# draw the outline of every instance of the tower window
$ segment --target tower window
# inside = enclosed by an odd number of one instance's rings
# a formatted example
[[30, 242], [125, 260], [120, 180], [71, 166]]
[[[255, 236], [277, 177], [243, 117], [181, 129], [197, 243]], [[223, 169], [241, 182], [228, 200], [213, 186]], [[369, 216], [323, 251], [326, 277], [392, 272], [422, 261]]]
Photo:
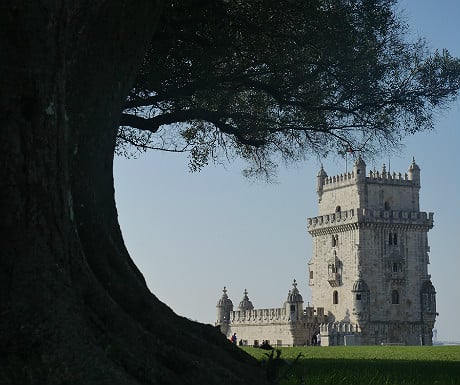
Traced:
[[403, 270], [402, 266], [403, 267], [402, 263], [393, 262], [391, 270], [394, 273], [402, 272]]
[[337, 206], [335, 210], [337, 212], [341, 212], [341, 206]]
[[309, 273], [309, 278], [312, 279], [313, 279], [314, 275], [314, 273], [311, 269]]
[[332, 247], [336, 247], [338, 244], [338, 235], [332, 235]]
[[338, 302], [338, 293], [339, 292], [335, 291], [333, 293], [333, 304], [338, 304], [339, 300]]
[[393, 290], [392, 293], [391, 298], [392, 296], [392, 304], [399, 304], [399, 294], [397, 290]]
[[384, 210], [388, 211], [389, 209], [390, 211], [390, 205], [388, 201], [387, 200], [384, 204]]
[[361, 300], [361, 295], [362, 294], [358, 293], [356, 295], [356, 300]]
[[395, 233], [389, 233], [388, 242], [389, 240], [389, 245], [397, 245], [397, 234]]

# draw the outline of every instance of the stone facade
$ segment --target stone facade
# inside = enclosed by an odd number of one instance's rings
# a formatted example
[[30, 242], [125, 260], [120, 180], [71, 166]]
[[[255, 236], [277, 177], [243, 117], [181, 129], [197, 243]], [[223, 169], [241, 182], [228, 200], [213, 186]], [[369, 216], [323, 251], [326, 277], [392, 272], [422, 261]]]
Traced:
[[382, 171], [370, 171], [366, 177], [366, 163], [358, 157], [351, 172], [329, 178], [322, 167], [317, 176], [317, 186], [319, 215], [308, 219], [307, 229], [313, 238], [313, 254], [308, 264], [309, 283], [312, 294], [312, 302], [316, 307], [303, 308], [303, 301], [295, 284], [282, 308], [254, 310], [246, 292], [237, 312], [225, 301], [226, 291], [218, 304], [218, 317], [216, 322], [228, 336], [236, 332], [239, 337], [250, 344], [263, 339], [290, 345], [301, 345], [309, 343], [313, 335], [320, 331], [322, 345], [363, 344], [378, 344], [431, 345], [433, 328], [436, 316], [436, 293], [428, 274], [429, 252], [427, 233], [433, 226], [433, 213], [420, 212], [419, 203], [420, 179], [420, 169], [414, 160], [405, 175], [387, 172], [384, 165]]
[[314, 334], [319, 333], [319, 326], [327, 321], [323, 309], [314, 310], [311, 306], [303, 307], [303, 299], [294, 280], [293, 287], [289, 292], [287, 298], [282, 307], [265, 309], [254, 309], [245, 289], [243, 298], [237, 309], [233, 311], [233, 303], [228, 297], [226, 288], [224, 287], [223, 294], [217, 305], [217, 320], [216, 325], [220, 325], [221, 330], [229, 339], [235, 332], [242, 345], [259, 346], [264, 341], [276, 346], [303, 346], [310, 343]]

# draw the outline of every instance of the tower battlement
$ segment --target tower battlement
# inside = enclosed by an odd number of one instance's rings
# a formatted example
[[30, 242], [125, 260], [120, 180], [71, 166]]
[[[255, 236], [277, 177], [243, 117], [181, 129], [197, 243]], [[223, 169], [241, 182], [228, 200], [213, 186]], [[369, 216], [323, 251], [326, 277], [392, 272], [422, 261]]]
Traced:
[[[420, 169], [413, 159], [406, 173], [389, 173], [384, 165], [380, 171], [366, 171], [366, 163], [359, 157], [354, 164], [352, 172], [329, 177], [322, 166], [317, 175], [318, 215], [307, 219], [307, 229], [313, 238], [313, 254], [308, 264], [312, 301], [317, 306], [325, 307], [330, 325], [320, 325], [321, 340], [326, 344], [348, 344], [348, 333], [354, 333], [354, 343], [368, 344], [393, 343], [412, 345], [432, 343], [432, 331], [436, 316], [436, 293], [428, 273], [429, 255], [428, 232], [434, 225], [433, 213], [421, 211], [419, 206], [420, 180]], [[354, 330], [349, 329], [354, 324]]]
[[[374, 183], [389, 184], [405, 186], [410, 186], [418, 182], [412, 179], [412, 177], [409, 173], [393, 172], [387, 172], [384, 164], [381, 171], [375, 170], [370, 170], [367, 176], [362, 180], [366, 183]], [[343, 173], [332, 176], [327, 176], [321, 179], [321, 189], [324, 191], [334, 190], [343, 187], [349, 186], [357, 183], [360, 179], [356, 178], [355, 171], [350, 171], [352, 172]]]
[[230, 319], [231, 323], [246, 324], [252, 324], [256, 323], [258, 324], [278, 322], [287, 322], [291, 320], [289, 312], [287, 312], [285, 308], [269, 308], [267, 309], [257, 309], [241, 311], [233, 311], [230, 315]]
[[323, 179], [323, 188], [324, 190], [329, 189], [334, 189], [356, 183], [355, 175], [354, 172], [350, 172], [346, 173], [333, 176], [330, 176]]
[[[353, 171], [329, 177], [322, 166], [317, 176], [317, 189], [319, 205], [319, 215], [325, 215], [336, 210], [346, 212], [357, 207], [365, 209], [392, 211], [408, 211], [419, 212], [420, 169], [414, 159], [406, 174], [388, 172], [384, 164], [381, 171], [370, 171], [366, 177], [366, 163], [359, 157], [354, 164]], [[390, 214], [394, 218], [397, 214]], [[381, 214], [384, 219], [386, 214]]]
[[348, 224], [370, 223], [377, 224], [406, 225], [410, 225], [423, 226], [429, 229], [433, 228], [434, 220], [434, 214], [425, 212], [416, 212], [400, 210], [377, 210], [362, 208], [357, 208], [348, 210], [337, 212], [310, 218], [307, 218], [307, 228], [310, 233], [316, 230]]
[[268, 324], [272, 325], [277, 323], [281, 324], [285, 324], [289, 322], [294, 322], [301, 321], [305, 323], [317, 323], [324, 322], [325, 318], [323, 309], [318, 309], [318, 315], [313, 314], [317, 311], [312, 308], [307, 308], [299, 317], [295, 316], [284, 307], [282, 308], [277, 308], [257, 309], [241, 311], [239, 310], [231, 312], [230, 319], [231, 324], [236, 325], [252, 325], [256, 324], [259, 325]]

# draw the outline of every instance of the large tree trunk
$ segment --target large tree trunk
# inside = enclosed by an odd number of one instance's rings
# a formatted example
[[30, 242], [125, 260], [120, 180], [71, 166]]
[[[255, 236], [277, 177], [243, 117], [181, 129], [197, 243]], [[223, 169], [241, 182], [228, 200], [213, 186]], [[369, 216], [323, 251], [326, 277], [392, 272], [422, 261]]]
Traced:
[[149, 291], [142, 276], [130, 258], [122, 239], [115, 206], [112, 169], [115, 133], [123, 101], [146, 47], [152, 36], [160, 9], [159, 2], [151, 1], [138, 2], [94, 0], [90, 2], [33, 1], [0, 6], [1, 44], [2, 59], [0, 109], [1, 114], [0, 171], [1, 216], [0, 233], [3, 238], [0, 263], [0, 384], [193, 384], [247, 384], [263, 383], [263, 377], [254, 360], [232, 345], [214, 328], [189, 321], [176, 315]]

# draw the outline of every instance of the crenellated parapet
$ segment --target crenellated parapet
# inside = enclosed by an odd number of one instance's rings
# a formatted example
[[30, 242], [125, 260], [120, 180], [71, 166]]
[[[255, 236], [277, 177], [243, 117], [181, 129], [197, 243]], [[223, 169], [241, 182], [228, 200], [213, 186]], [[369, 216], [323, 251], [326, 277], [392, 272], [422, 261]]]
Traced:
[[282, 308], [257, 309], [242, 311], [234, 311], [230, 313], [230, 323], [233, 325], [256, 325], [271, 324], [295, 322], [300, 321], [307, 324], [317, 324], [325, 322], [327, 318], [324, 314], [323, 309], [318, 309], [317, 315], [316, 312], [313, 308], [306, 308], [303, 315], [298, 319], [284, 307]]
[[320, 332], [322, 336], [325, 336], [338, 333], [360, 333], [361, 329], [359, 325], [348, 322], [334, 322], [332, 323], [322, 323], [319, 327]]
[[336, 223], [356, 221], [357, 219], [356, 213], [358, 209], [349, 209], [351, 210], [342, 211], [310, 218], [307, 218], [307, 228], [328, 225]]
[[355, 173], [353, 172], [350, 172], [346, 173], [333, 176], [323, 178], [323, 187], [322, 185], [323, 191], [325, 191], [330, 190], [342, 187], [351, 185], [355, 183], [356, 183]]
[[371, 170], [366, 180], [368, 182], [381, 182], [387, 184], [387, 183], [404, 184], [409, 185], [412, 181], [407, 173], [402, 174], [401, 172], [397, 173], [395, 172], [391, 173], [384, 170], [381, 172], [375, 170], [373, 171]]
[[428, 228], [432, 228], [434, 223], [434, 214], [425, 212], [396, 210], [397, 211], [385, 210], [359, 209], [357, 210], [358, 221], [361, 223], [388, 224], [422, 226]]
[[[395, 172], [391, 173], [384, 170], [382, 171], [369, 171], [368, 176], [363, 179], [365, 183], [398, 185], [401, 186], [412, 186], [416, 181], [412, 180], [407, 173], [402, 174], [401, 172], [397, 173]], [[330, 191], [355, 184], [359, 181], [354, 172], [350, 172], [341, 174], [333, 176], [327, 176], [322, 179], [323, 183], [321, 187], [322, 192]]]
[[362, 331], [360, 325], [344, 321], [341, 322], [327, 323], [320, 324], [319, 328], [321, 339], [321, 345], [326, 346], [349, 345], [361, 345], [361, 335]]
[[278, 322], [288, 322], [290, 319], [290, 314], [286, 310], [286, 308], [281, 308], [256, 309], [241, 311], [239, 310], [231, 312], [230, 317], [230, 322], [233, 324], [258, 324]]
[[384, 163], [381, 170], [370, 170], [366, 178], [366, 163], [359, 157], [355, 162], [353, 171], [340, 174], [333, 176], [328, 176], [322, 167], [318, 176], [318, 182], [317, 191], [321, 196], [324, 192], [337, 189], [359, 183], [365, 183], [406, 186], [420, 186], [420, 169], [414, 160], [405, 174], [387, 171]]
[[428, 228], [432, 228], [434, 222], [433, 213], [404, 211], [376, 210], [361, 208], [357, 208], [348, 210], [310, 218], [307, 219], [307, 228], [310, 233], [325, 229], [334, 228], [334, 230], [339, 226], [358, 224], [380, 224], [403, 225], [422, 226]]

